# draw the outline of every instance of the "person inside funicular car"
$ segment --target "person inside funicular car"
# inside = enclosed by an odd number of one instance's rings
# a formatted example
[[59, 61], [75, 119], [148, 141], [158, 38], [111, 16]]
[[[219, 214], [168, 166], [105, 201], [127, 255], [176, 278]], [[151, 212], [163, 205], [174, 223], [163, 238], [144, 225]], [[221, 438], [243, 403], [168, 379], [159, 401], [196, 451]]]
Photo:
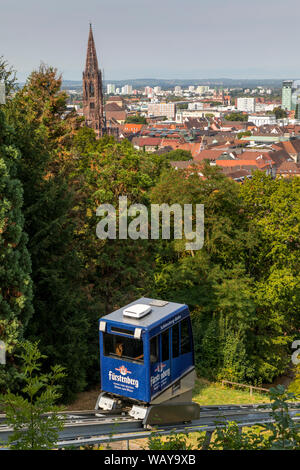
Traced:
[[119, 342], [116, 344], [115, 353], [116, 355], [120, 357], [122, 357], [123, 353], [124, 347], [123, 343]]
[[[123, 357], [123, 355], [126, 356], [126, 348], [125, 351], [125, 355], [124, 352], [124, 343], [122, 342], [117, 342], [116, 345], [115, 349], [115, 353], [119, 358]], [[143, 360], [144, 356], [144, 354], [142, 354], [136, 357], [132, 357], [133, 360]]]

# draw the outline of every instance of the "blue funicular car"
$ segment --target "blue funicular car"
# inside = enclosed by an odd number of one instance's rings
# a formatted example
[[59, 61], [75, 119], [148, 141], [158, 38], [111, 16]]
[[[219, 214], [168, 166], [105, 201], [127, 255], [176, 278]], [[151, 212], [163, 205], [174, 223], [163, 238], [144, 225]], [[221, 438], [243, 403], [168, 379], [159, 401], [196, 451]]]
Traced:
[[134, 418], [142, 420], [143, 425], [165, 424], [188, 421], [199, 418], [200, 406], [192, 401], [192, 391], [195, 380], [195, 374], [193, 340], [190, 313], [187, 305], [147, 298], [142, 298], [99, 319], [101, 392], [96, 403], [96, 408], [113, 412], [117, 410], [125, 410]]

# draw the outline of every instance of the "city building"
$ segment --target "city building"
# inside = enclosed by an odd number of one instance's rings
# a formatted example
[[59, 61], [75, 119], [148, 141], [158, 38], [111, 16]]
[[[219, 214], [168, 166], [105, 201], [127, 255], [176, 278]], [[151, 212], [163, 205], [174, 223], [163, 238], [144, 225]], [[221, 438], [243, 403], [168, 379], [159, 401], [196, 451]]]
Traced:
[[209, 86], [198, 86], [196, 90], [197, 93], [201, 95], [207, 93], [209, 90]]
[[129, 95], [132, 94], [132, 90], [133, 90], [131, 85], [126, 84], [126, 85], [122, 87], [121, 92], [121, 93], [125, 95]]
[[144, 90], [144, 94], [147, 96], [151, 96], [153, 95], [153, 91], [154, 91], [152, 87], [146, 86]]
[[251, 113], [255, 112], [255, 98], [241, 97], [239, 98], [237, 98], [236, 105], [237, 110], [240, 111], [244, 112]]
[[202, 102], [191, 102], [189, 103], [188, 104], [188, 110], [203, 110], [204, 108], [204, 103]]
[[295, 119], [300, 120], [300, 80], [297, 80], [293, 82], [292, 94], [291, 99], [291, 107], [295, 112]]
[[169, 119], [174, 119], [175, 115], [175, 103], [149, 103], [148, 106], [148, 116], [165, 116]]
[[284, 110], [291, 111], [292, 109], [292, 95], [293, 81], [291, 80], [284, 80], [282, 86], [282, 107]]
[[276, 119], [275, 115], [257, 115], [253, 114], [248, 116], [248, 122], [255, 124], [255, 126], [259, 127], [263, 125], [271, 125], [276, 124]]
[[182, 109], [183, 110], [178, 110], [176, 113], [176, 122], [178, 123], [182, 123], [188, 118], [196, 118], [194, 119], [201, 118], [205, 118], [207, 114], [209, 114], [216, 117], [220, 117], [221, 113], [218, 111], [207, 109], [202, 110], [200, 109], [196, 110]]
[[85, 70], [83, 73], [83, 113], [86, 125], [94, 129], [98, 137], [102, 136], [106, 131], [106, 127], [104, 115], [103, 97], [102, 76], [101, 70], [99, 69], [95, 45], [92, 31], [92, 27], [90, 24]]
[[119, 96], [113, 96], [111, 97], [106, 100], [105, 111], [106, 120], [108, 124], [113, 122], [114, 121], [115, 121], [119, 124], [124, 124], [127, 114], [126, 115], [125, 104], [123, 98]]
[[115, 94], [115, 84], [107, 84], [107, 94]]

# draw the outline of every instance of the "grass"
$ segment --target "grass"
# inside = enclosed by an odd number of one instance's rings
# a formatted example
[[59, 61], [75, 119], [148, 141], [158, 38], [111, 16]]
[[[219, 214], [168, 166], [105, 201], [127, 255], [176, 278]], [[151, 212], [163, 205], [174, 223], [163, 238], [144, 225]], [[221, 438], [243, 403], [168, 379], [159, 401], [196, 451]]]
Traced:
[[253, 391], [253, 395], [251, 397], [248, 389], [240, 389], [227, 386], [222, 387], [221, 383], [212, 383], [202, 378], [197, 378], [193, 394], [193, 400], [201, 405], [214, 405], [237, 404], [244, 404], [267, 403], [269, 402], [268, 393], [258, 393]]
[[[193, 395], [193, 400], [201, 405], [244, 404], [265, 403], [269, 402], [268, 395], [267, 393], [257, 393], [253, 391], [253, 397], [250, 396], [249, 390], [245, 389], [239, 389], [227, 386], [223, 388], [220, 383], [213, 383], [203, 378], [197, 378]], [[99, 392], [99, 387], [95, 387], [88, 391], [79, 393], [77, 399], [71, 404], [66, 407], [66, 410], [70, 411], [79, 410], [89, 410], [94, 408]]]

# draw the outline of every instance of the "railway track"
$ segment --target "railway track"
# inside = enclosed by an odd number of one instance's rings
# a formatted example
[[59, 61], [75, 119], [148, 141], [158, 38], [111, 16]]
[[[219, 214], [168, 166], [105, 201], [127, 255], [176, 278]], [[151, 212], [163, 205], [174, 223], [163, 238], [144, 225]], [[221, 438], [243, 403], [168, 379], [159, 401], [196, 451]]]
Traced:
[[[125, 414], [127, 413], [113, 415], [107, 412], [103, 412], [95, 414], [95, 410], [73, 411], [67, 411], [59, 414], [65, 421], [64, 429], [59, 434], [59, 441], [56, 447], [66, 447], [71, 445], [75, 446], [120, 440], [136, 439], [150, 436], [153, 430], [145, 430], [142, 425], [142, 420], [136, 420]], [[267, 403], [266, 405], [233, 405], [211, 406], [202, 406], [200, 409], [200, 419], [194, 421], [189, 423], [167, 426], [168, 425], [156, 426], [155, 431], [160, 434], [170, 434], [170, 432], [185, 433], [200, 431], [212, 432], [216, 426], [225, 425], [226, 421], [234, 421], [241, 427], [262, 423], [271, 422], [270, 407]], [[0, 441], [6, 443], [12, 431], [5, 423], [5, 415], [0, 415]], [[292, 403], [289, 411], [292, 418], [300, 421], [300, 403]]]

